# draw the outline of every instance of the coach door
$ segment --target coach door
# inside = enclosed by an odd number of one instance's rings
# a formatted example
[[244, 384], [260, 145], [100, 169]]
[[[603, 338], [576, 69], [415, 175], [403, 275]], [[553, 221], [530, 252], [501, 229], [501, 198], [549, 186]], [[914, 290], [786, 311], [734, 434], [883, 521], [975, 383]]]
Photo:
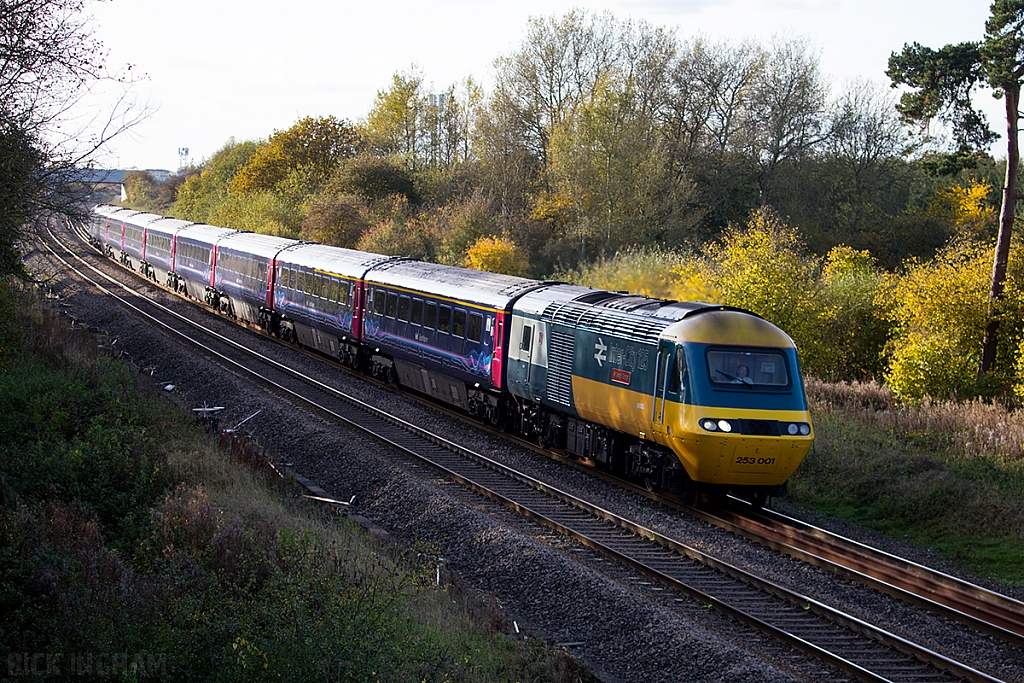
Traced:
[[667, 389], [668, 367], [671, 363], [672, 344], [666, 341], [660, 341], [656, 358], [655, 385], [653, 389], [653, 397], [651, 409], [651, 418], [652, 430], [659, 433], [664, 431], [665, 397]]

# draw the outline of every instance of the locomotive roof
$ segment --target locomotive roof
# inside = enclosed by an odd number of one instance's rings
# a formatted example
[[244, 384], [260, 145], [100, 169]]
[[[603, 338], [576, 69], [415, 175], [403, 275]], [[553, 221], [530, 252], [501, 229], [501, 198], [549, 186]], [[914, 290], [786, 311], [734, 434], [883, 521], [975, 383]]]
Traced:
[[740, 309], [701, 302], [675, 302], [566, 284], [554, 284], [527, 294], [515, 306], [516, 313], [531, 314], [549, 322], [613, 335], [654, 344], [660, 338], [713, 343], [746, 343], [776, 346], [792, 346], [792, 341], [780, 330], [755, 314]]
[[563, 303], [584, 298], [589, 295], [604, 291], [576, 285], [561, 283], [546, 283], [546, 285], [528, 293], [516, 302], [515, 309], [518, 313], [531, 314], [538, 316], [553, 302]]
[[795, 347], [793, 340], [782, 330], [768, 321], [748, 311], [724, 306], [711, 306], [702, 309], [674, 323], [665, 331], [664, 336], [682, 342], [693, 342], [711, 344], [734, 344], [790, 348]]
[[397, 260], [383, 263], [370, 270], [365, 277], [367, 281], [426, 293], [439, 297], [479, 304], [498, 309], [506, 309], [511, 301], [534, 288], [543, 287], [545, 283], [526, 278], [413, 260]]
[[352, 278], [361, 278], [367, 270], [382, 263], [403, 258], [312, 243], [299, 243], [278, 255], [278, 261], [283, 264], [306, 267]]
[[217, 244], [218, 250], [226, 249], [240, 251], [247, 254], [267, 259], [273, 258], [282, 250], [300, 244], [297, 240], [271, 235], [247, 232], [236, 232], [220, 239]]

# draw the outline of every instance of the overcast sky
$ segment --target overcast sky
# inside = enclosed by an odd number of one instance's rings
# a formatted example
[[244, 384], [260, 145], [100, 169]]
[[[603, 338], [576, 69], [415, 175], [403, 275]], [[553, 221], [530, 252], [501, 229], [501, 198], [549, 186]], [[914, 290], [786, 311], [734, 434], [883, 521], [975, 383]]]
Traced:
[[[261, 139], [303, 117], [331, 115], [355, 121], [366, 116], [378, 91], [388, 88], [392, 75], [417, 66], [433, 89], [442, 90], [471, 76], [487, 88], [492, 80], [494, 59], [514, 51], [524, 38], [528, 18], [559, 16], [575, 7], [611, 11], [618, 20], [639, 20], [674, 30], [681, 40], [701, 35], [712, 40], [740, 41], [747, 38], [767, 42], [773, 35], [807, 38], [820, 56], [822, 72], [837, 86], [857, 78], [887, 83], [884, 73], [890, 53], [915, 40], [934, 49], [948, 43], [982, 39], [989, 0], [608, 0], [584, 3], [556, 0], [377, 0], [370, 2], [335, 0], [111, 0], [91, 6], [96, 34], [109, 50], [108, 68], [133, 65], [131, 73], [145, 77], [132, 88], [131, 97], [155, 111], [147, 120], [114, 142], [104, 163], [110, 167], [178, 169], [180, 148], [188, 147], [190, 160], [197, 163], [209, 157], [229, 139]], [[108, 108], [115, 92], [107, 87], [79, 114], [85, 118]], [[999, 104], [984, 102], [992, 126], [998, 131]]]

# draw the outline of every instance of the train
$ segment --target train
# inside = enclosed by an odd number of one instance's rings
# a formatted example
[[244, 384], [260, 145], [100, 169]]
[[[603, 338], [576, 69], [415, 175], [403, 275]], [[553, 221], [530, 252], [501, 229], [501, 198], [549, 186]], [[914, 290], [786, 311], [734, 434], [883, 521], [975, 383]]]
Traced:
[[795, 344], [785, 332], [756, 314], [736, 307], [700, 302], [677, 302], [547, 280], [535, 280], [207, 225], [109, 205], [94, 207], [87, 232], [95, 246], [130, 270], [278, 338], [325, 354], [346, 366], [460, 410], [489, 425], [518, 434], [619, 477], [693, 501], [701, 494], [720, 499], [730, 493], [761, 507], [769, 497], [783, 496], [789, 479], [815, 440]]

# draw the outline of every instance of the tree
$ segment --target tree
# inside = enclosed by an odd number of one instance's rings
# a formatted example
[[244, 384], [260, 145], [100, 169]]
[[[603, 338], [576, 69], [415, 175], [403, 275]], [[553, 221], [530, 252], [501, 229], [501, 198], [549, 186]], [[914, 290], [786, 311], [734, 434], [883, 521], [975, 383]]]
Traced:
[[828, 136], [823, 128], [827, 88], [821, 81], [817, 57], [811, 54], [806, 40], [795, 40], [787, 42], [776, 40], [766, 58], [761, 76], [756, 82], [751, 97], [751, 105], [747, 113], [750, 118], [747, 125], [754, 147], [752, 156], [759, 166], [760, 203], [768, 205], [776, 170], [781, 163], [798, 159]]
[[971, 96], [979, 86], [989, 85], [996, 96], [1005, 100], [1007, 164], [1001, 207], [999, 227], [989, 287], [987, 321], [977, 370], [979, 375], [991, 372], [996, 361], [1001, 304], [1004, 294], [1016, 203], [1021, 197], [1018, 191], [1019, 155], [1018, 138], [1019, 101], [1024, 69], [1024, 0], [995, 0], [990, 7], [991, 16], [986, 23], [986, 37], [982, 41], [947, 45], [936, 51], [916, 43], [905, 45], [901, 54], [892, 53], [887, 73], [894, 85], [908, 85], [912, 90], [903, 94], [898, 108], [906, 119], [927, 124], [937, 118], [951, 128], [956, 149], [943, 156], [945, 170], [954, 170], [962, 166], [995, 141], [997, 135], [990, 130], [983, 113], [973, 107]]
[[391, 88], [377, 93], [376, 99], [366, 121], [364, 137], [374, 153], [381, 156], [395, 156], [402, 159], [410, 171], [415, 171], [420, 160], [418, 154], [423, 125], [422, 116], [425, 103], [422, 93], [423, 75], [413, 69], [404, 74], [398, 72], [393, 75]]
[[227, 197], [229, 184], [240, 168], [244, 166], [257, 150], [257, 143], [250, 141], [238, 143], [232, 137], [223, 147], [202, 164], [203, 170], [199, 173], [192, 174], [179, 186], [175, 202], [169, 214], [178, 218], [198, 222], [210, 222]]
[[59, 213], [84, 220], [87, 188], [80, 182], [77, 169], [90, 163], [96, 153], [108, 140], [140, 120], [146, 113], [125, 109], [123, 99], [96, 132], [75, 131], [69, 134], [60, 129], [62, 120], [98, 80], [118, 78], [105, 71], [103, 45], [95, 39], [84, 15], [85, 0], [0, 0], [0, 278], [23, 273], [18, 253], [26, 225]]
[[347, 122], [328, 115], [327, 117], [304, 117], [287, 130], [274, 132], [265, 145], [260, 146], [230, 180], [228, 188], [230, 193], [243, 195], [263, 191], [271, 191], [291, 195], [311, 195], [326, 183], [342, 161], [355, 156], [357, 139], [355, 129]]
[[619, 27], [610, 13], [606, 12], [595, 16], [589, 15], [583, 10], [573, 10], [560, 18], [530, 19], [526, 37], [520, 49], [508, 57], [499, 58], [496, 62], [497, 75], [496, 94], [529, 137], [525, 142], [534, 155], [545, 165], [549, 137], [553, 128], [577, 105], [593, 96], [598, 86], [620, 59]]
[[135, 170], [125, 174], [122, 182], [127, 196], [127, 202], [125, 206], [143, 211], [154, 211], [157, 194], [157, 184], [151, 173]]

